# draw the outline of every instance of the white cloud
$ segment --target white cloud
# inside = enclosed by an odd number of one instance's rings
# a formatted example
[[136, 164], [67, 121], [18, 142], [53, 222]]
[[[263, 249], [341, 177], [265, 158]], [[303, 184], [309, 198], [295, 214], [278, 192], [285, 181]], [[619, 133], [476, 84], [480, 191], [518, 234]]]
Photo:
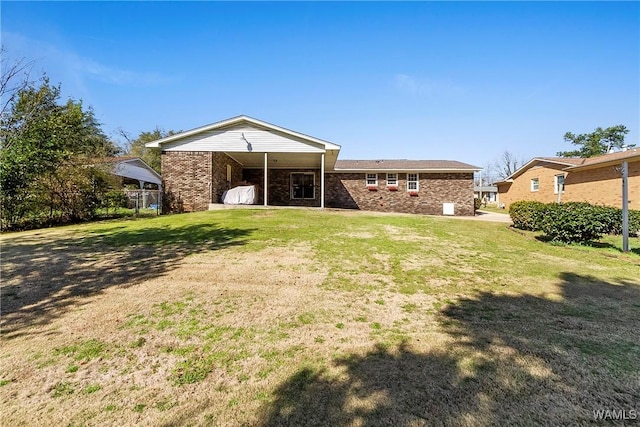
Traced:
[[443, 96], [447, 97], [463, 95], [466, 92], [464, 88], [447, 80], [438, 80], [426, 78], [420, 78], [405, 74], [395, 74], [393, 81], [394, 87], [400, 92], [414, 96], [435, 97], [439, 97]]
[[105, 65], [88, 58], [83, 58], [76, 55], [70, 55], [70, 62], [78, 72], [86, 74], [89, 77], [107, 83], [120, 86], [153, 86], [163, 84], [171, 81], [171, 79], [163, 77], [155, 73], [150, 73], [138, 72]]
[[173, 80], [153, 72], [141, 72], [110, 65], [104, 64], [89, 57], [83, 56], [70, 49], [66, 49], [47, 41], [30, 39], [19, 34], [8, 32], [2, 32], [3, 44], [12, 56], [19, 57], [24, 57], [28, 60], [35, 60], [36, 69], [42, 66], [47, 74], [60, 74], [65, 77], [64, 81], [72, 81], [80, 87], [84, 87], [87, 79], [118, 86], [152, 86], [164, 84]]

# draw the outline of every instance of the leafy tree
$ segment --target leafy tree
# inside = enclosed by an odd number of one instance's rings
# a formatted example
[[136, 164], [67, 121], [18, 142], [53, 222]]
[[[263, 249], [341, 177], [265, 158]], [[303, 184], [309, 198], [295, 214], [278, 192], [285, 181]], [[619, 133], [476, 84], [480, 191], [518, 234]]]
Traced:
[[129, 156], [139, 157], [155, 170], [156, 172], [161, 173], [161, 150], [158, 148], [149, 148], [144, 145], [147, 143], [179, 133], [172, 130], [168, 131], [164, 131], [157, 127], [152, 132], [141, 132], [136, 139], [132, 140], [126, 132], [120, 130], [120, 134], [127, 140], [127, 146], [124, 153]]
[[19, 226], [26, 221], [39, 222], [44, 216], [49, 223], [55, 218], [62, 221], [90, 218], [95, 211], [96, 204], [90, 199], [98, 199], [101, 189], [99, 182], [106, 182], [105, 176], [90, 165], [96, 157], [111, 156], [117, 153], [117, 148], [104, 134], [91, 109], [84, 109], [81, 102], [69, 99], [66, 103], [59, 104], [60, 87], [51, 85], [45, 75], [38, 84], [28, 83], [20, 87], [10, 100], [7, 111], [0, 119], [0, 195], [2, 228]]
[[585, 134], [576, 135], [570, 132], [565, 133], [564, 138], [565, 142], [568, 142], [581, 148], [571, 151], [562, 151], [557, 153], [558, 156], [565, 157], [577, 157], [586, 158], [606, 154], [612, 148], [616, 148], [621, 149], [625, 146], [624, 141], [625, 136], [629, 131], [623, 124], [602, 129], [601, 127], [596, 128], [594, 132]]

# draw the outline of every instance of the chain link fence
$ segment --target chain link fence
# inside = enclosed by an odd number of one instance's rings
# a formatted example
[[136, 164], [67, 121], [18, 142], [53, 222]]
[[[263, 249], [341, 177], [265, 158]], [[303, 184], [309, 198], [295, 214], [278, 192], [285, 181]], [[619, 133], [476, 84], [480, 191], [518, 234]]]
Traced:
[[159, 190], [133, 189], [125, 189], [124, 192], [127, 197], [127, 208], [135, 210], [136, 214], [142, 209], [151, 209], [156, 210], [157, 214], [160, 214], [162, 209], [162, 192]]

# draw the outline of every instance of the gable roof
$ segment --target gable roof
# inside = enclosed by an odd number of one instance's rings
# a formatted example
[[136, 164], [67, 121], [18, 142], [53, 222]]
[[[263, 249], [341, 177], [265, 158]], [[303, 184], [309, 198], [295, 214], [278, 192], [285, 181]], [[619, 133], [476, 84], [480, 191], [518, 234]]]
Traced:
[[510, 182], [530, 168], [540, 163], [549, 163], [567, 167], [581, 164], [584, 159], [580, 158], [548, 157], [535, 157], [525, 164], [519, 168], [510, 175], [503, 180], [496, 183], [497, 184], [501, 183]]
[[413, 171], [420, 172], [474, 172], [482, 169], [482, 168], [456, 161], [448, 160], [428, 160], [383, 159], [379, 160], [337, 160], [334, 169], [337, 172], [364, 172], [368, 171], [375, 172], [379, 171], [400, 172], [409, 172]]
[[616, 152], [588, 158], [583, 158], [573, 157], [569, 158], [561, 157], [535, 157], [528, 162], [502, 181], [496, 182], [496, 184], [503, 184], [511, 182], [517, 177], [533, 166], [538, 163], [550, 163], [565, 166], [561, 169], [569, 172], [571, 171], [584, 170], [620, 164], [623, 160], [640, 160], [640, 148], [634, 148], [624, 151]]
[[[173, 135], [148, 143], [144, 146], [151, 148], [160, 148], [168, 146], [171, 142], [173, 147], [180, 145], [189, 143], [194, 141], [198, 136], [205, 137], [209, 134], [224, 130], [235, 126], [248, 125], [266, 131], [274, 133], [274, 135], [280, 135], [310, 144], [323, 150], [340, 150], [341, 146], [308, 135], [297, 132], [266, 122], [244, 115], [234, 117]], [[243, 148], [249, 143], [251, 138], [245, 138], [245, 132], [239, 131], [236, 139], [242, 140]], [[229, 147], [229, 151], [233, 151], [233, 147]], [[241, 150], [246, 152], [246, 149]]]
[[583, 162], [577, 165], [565, 168], [566, 171], [572, 171], [592, 169], [620, 164], [623, 161], [640, 161], [640, 148], [635, 148], [622, 151], [616, 152], [594, 157], [581, 159]]
[[537, 157], [532, 160], [548, 161], [547, 162], [560, 164], [563, 165], [575, 165], [582, 164], [585, 159], [576, 157]]

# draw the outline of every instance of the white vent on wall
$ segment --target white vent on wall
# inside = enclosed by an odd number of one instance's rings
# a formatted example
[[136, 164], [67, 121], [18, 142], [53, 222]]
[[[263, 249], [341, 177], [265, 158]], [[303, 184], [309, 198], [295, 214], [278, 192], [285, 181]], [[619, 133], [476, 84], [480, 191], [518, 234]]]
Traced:
[[443, 215], [455, 215], [455, 212], [454, 203], [443, 203]]

